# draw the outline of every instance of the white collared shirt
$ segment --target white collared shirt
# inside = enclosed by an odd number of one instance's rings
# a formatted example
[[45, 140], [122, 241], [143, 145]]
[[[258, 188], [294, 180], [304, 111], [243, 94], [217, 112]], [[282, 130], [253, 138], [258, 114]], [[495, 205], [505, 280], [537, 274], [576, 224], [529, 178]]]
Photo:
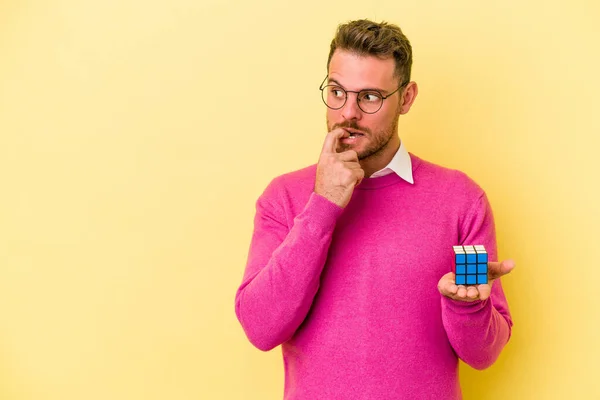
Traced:
[[388, 165], [384, 168], [372, 174], [369, 178], [375, 178], [387, 175], [394, 172], [400, 177], [404, 180], [414, 185], [412, 170], [412, 165], [410, 157], [402, 141], [398, 150]]

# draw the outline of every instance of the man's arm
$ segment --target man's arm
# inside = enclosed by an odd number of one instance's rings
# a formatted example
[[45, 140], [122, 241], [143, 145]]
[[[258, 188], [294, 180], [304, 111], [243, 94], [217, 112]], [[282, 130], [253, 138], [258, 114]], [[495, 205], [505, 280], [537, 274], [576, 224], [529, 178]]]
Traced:
[[[450, 342], [457, 355], [466, 363], [476, 369], [485, 369], [493, 364], [510, 338], [513, 323], [510, 314], [507, 301], [501, 286], [500, 276], [507, 274], [515, 267], [511, 260], [500, 263], [494, 262], [489, 263], [490, 283], [467, 288], [454, 285], [454, 273], [447, 274], [440, 280], [439, 289], [442, 296], [442, 320]], [[491, 208], [484, 193], [478, 200], [463, 222], [461, 228], [464, 233], [461, 238], [460, 244], [483, 244], [488, 252], [491, 259], [496, 259], [497, 255], [494, 223]]]
[[324, 266], [336, 221], [342, 209], [313, 192], [303, 211], [297, 215], [290, 230], [286, 224], [283, 209], [279, 209], [273, 204], [272, 185], [258, 201], [253, 235], [243, 282], [236, 293], [235, 306], [236, 314], [249, 340], [259, 349], [267, 351], [290, 339], [305, 318], [319, 287], [320, 275]]
[[325, 140], [317, 168], [314, 190], [303, 210], [294, 218], [292, 227], [288, 228], [283, 202], [279, 196], [277, 183], [272, 183], [258, 200], [254, 231], [243, 282], [236, 294], [235, 307], [237, 316], [250, 341], [259, 349], [267, 351], [290, 339], [306, 317], [319, 288], [320, 276], [325, 264], [337, 220], [350, 199], [354, 188], [364, 176], [364, 171], [360, 168], [356, 152], [350, 151], [337, 153], [338, 140], [348, 133], [340, 129], [329, 132]]

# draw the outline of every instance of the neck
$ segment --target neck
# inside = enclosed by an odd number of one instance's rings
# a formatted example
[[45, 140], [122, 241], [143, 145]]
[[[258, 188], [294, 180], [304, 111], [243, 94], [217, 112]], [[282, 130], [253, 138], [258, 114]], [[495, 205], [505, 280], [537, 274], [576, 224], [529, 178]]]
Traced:
[[360, 159], [360, 164], [365, 173], [365, 177], [370, 177], [374, 173], [382, 169], [388, 165], [398, 150], [401, 142], [398, 135], [394, 135], [388, 142], [388, 143], [375, 153], [361, 160]]

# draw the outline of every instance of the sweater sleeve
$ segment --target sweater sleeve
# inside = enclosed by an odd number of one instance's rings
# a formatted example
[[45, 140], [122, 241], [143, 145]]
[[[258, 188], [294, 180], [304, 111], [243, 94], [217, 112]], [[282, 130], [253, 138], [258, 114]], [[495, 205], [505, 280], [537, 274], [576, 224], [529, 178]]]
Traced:
[[277, 195], [278, 187], [272, 183], [257, 201], [253, 233], [244, 277], [235, 297], [235, 309], [237, 317], [251, 343], [261, 350], [267, 351], [290, 339], [307, 315], [320, 285], [320, 276], [326, 260], [336, 222], [343, 209], [316, 193], [311, 194], [305, 207], [293, 220], [292, 226], [288, 227], [282, 196]]
[[[444, 326], [451, 344], [458, 357], [473, 368], [480, 369], [485, 369], [493, 364], [508, 341], [511, 334], [512, 322], [506, 298], [502, 289], [501, 280], [497, 279], [493, 283], [490, 297], [483, 301], [466, 302], [455, 300], [442, 296], [442, 317]], [[497, 251], [494, 222], [492, 212], [486, 196], [482, 193], [461, 224], [461, 231], [460, 244], [468, 245], [483, 244], [488, 252], [490, 260], [497, 260]]]

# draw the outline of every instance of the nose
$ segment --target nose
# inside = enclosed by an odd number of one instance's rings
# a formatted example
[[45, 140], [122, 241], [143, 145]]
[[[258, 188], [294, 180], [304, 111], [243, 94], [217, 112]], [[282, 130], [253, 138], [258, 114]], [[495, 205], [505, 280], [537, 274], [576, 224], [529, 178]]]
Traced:
[[347, 93], [347, 100], [345, 104], [342, 109], [342, 116], [347, 120], [352, 120], [356, 119], [357, 120], [361, 119], [362, 112], [358, 106], [357, 97], [357, 93]]

